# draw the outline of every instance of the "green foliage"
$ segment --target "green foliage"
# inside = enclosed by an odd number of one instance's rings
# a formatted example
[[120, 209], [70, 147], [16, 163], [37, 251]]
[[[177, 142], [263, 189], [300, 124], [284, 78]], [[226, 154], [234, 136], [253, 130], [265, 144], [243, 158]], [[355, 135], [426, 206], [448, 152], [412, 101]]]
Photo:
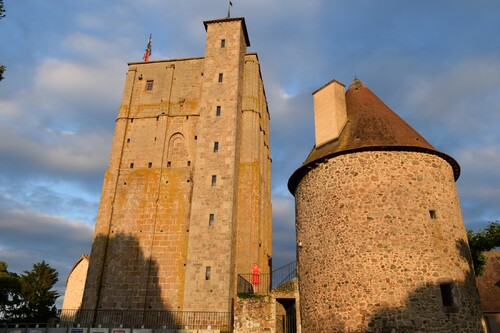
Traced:
[[[4, 17], [5, 17], [5, 9], [4, 5], [3, 0], [0, 0], [0, 19]], [[2, 65], [0, 65], [0, 81], [4, 79], [3, 74], [5, 72], [6, 68], [6, 66]]]
[[45, 322], [57, 315], [57, 310], [55, 304], [56, 299], [59, 296], [57, 292], [51, 289], [58, 280], [58, 274], [56, 270], [44, 262], [43, 260], [42, 262], [34, 265], [32, 271], [25, 271], [20, 279], [21, 285], [21, 292], [20, 294], [23, 304], [21, 308], [24, 315], [28, 321], [35, 322]]
[[6, 68], [6, 66], [2, 65], [0, 65], [0, 81], [4, 79], [3, 73], [5, 72]]
[[3, 321], [30, 322], [44, 323], [57, 316], [57, 309], [55, 305], [55, 301], [59, 295], [56, 291], [51, 290], [58, 280], [58, 272], [43, 261], [34, 265], [32, 271], [26, 271], [20, 276], [14, 273], [8, 272], [6, 263], [0, 261], [0, 317], [3, 316]]
[[251, 293], [237, 293], [238, 297], [242, 299], [260, 299], [266, 297], [267, 295]]
[[11, 317], [11, 311], [15, 303], [17, 303], [18, 297], [20, 290], [20, 280], [18, 275], [7, 270], [8, 266], [4, 261], [0, 261], [0, 313], [3, 313], [4, 317]]
[[472, 256], [475, 272], [477, 276], [483, 275], [487, 259], [484, 253], [496, 247], [500, 247], [500, 223], [497, 221], [495, 221], [490, 223], [486, 228], [479, 231], [475, 233], [470, 230], [467, 231], [468, 241]]

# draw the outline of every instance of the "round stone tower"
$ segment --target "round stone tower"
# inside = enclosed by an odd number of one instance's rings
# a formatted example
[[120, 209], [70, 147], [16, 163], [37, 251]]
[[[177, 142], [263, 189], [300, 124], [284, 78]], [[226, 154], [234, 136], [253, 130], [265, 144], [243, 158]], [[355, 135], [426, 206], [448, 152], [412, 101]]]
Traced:
[[345, 94], [342, 83], [332, 81], [314, 93], [316, 144], [304, 163], [290, 178], [288, 186], [296, 201], [297, 253], [302, 325], [303, 332], [482, 332], [479, 302], [467, 240], [455, 184], [460, 172], [459, 164], [451, 157], [437, 150], [382, 102], [375, 94], [360, 81], [355, 79]]

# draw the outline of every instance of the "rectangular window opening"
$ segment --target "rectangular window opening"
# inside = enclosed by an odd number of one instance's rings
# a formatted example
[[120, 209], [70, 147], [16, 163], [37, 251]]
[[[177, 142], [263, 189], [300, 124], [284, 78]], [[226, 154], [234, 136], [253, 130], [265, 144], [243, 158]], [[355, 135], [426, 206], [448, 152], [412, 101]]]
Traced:
[[209, 226], [213, 226], [214, 220], [214, 214], [209, 214]]
[[191, 165], [191, 161], [187, 161], [187, 166], [190, 166]]
[[154, 81], [152, 80], [147, 80], [146, 83], [146, 91], [152, 91], [153, 89]]
[[219, 142], [214, 142], [214, 152], [218, 152], [219, 148]]
[[219, 73], [218, 82], [221, 83], [223, 82], [223, 73]]
[[429, 209], [429, 214], [431, 219], [437, 219], [436, 210], [431, 209], [430, 211]]
[[211, 268], [212, 267], [208, 266], [206, 268], [205, 276], [205, 280], [210, 280], [211, 272]]
[[221, 114], [221, 106], [217, 106], [216, 109], [216, 116], [220, 116]]
[[133, 169], [134, 167], [134, 163], [130, 163], [130, 168]]
[[171, 167], [171, 161], [168, 161], [167, 163], [167, 167]]
[[152, 162], [149, 162], [148, 164], [148, 168], [152, 168]]
[[225, 39], [222, 39], [221, 42], [221, 48], [225, 48]]
[[446, 307], [453, 307], [454, 305], [452, 291], [453, 286], [452, 283], [442, 283], [444, 284], [440, 284], [440, 288], [443, 306]]
[[127, 141], [128, 144], [130, 142], [130, 138], [128, 138]]
[[212, 175], [212, 183], [211, 181], [212, 186], [215, 186], [216, 184], [216, 177], [217, 179], [216, 175]]

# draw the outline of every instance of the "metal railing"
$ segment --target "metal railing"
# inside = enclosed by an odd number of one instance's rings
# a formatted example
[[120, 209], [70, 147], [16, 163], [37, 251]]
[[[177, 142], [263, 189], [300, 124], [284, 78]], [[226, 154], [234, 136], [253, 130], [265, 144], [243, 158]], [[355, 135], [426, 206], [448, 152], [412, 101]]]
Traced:
[[273, 271], [272, 272], [272, 284], [271, 284], [273, 289], [276, 288], [281, 285], [292, 280], [292, 279], [296, 277], [296, 261], [294, 261], [277, 269]]
[[297, 331], [296, 319], [296, 315], [277, 315], [276, 318], [276, 333], [296, 333]]
[[185, 311], [147, 310], [89, 310], [82, 309], [78, 310], [62, 310], [60, 316], [59, 320], [54, 323], [61, 327], [122, 327], [131, 328], [172, 329], [206, 329], [231, 330], [232, 326], [232, 314], [229, 312], [207, 312]]
[[271, 274], [238, 274], [237, 290], [238, 294], [269, 294], [271, 290]]
[[237, 289], [238, 294], [269, 294], [271, 290], [290, 281], [296, 277], [296, 262], [292, 262], [275, 270], [270, 274], [238, 274]]

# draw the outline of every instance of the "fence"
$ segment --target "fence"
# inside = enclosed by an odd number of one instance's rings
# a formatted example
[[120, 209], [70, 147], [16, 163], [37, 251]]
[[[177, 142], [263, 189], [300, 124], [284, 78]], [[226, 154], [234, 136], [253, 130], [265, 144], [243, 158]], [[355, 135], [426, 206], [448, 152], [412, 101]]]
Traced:
[[297, 332], [296, 317], [295, 315], [279, 315], [277, 316], [276, 317], [276, 333], [295, 333]]
[[238, 294], [269, 294], [271, 290], [271, 274], [238, 274], [237, 290]]
[[270, 274], [238, 274], [237, 289], [238, 294], [269, 294], [272, 289], [276, 288], [285, 283], [290, 281], [296, 277], [296, 262], [292, 262], [275, 270]]
[[[211, 329], [225, 331], [230, 331], [232, 327], [232, 316], [230, 312], [200, 312], [178, 311], [152, 310], [83, 310], [62, 310], [58, 319], [52, 321], [48, 326], [53, 327], [57, 326], [62, 327], [114, 327], [137, 328], [166, 329]], [[28, 324], [19, 324], [25, 326]]]
[[294, 261], [277, 269], [272, 272], [272, 288], [276, 288], [281, 285], [292, 280], [292, 279], [296, 277], [296, 262]]

